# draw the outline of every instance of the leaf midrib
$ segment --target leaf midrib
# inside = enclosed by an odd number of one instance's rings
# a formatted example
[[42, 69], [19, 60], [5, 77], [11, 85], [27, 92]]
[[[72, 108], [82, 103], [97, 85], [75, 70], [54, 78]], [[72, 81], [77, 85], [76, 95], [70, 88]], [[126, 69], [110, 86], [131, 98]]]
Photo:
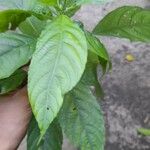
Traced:
[[38, 33], [38, 29], [36, 29], [36, 28], [33, 24], [33, 23], [30, 19], [30, 17], [27, 21], [29, 22], [32, 28], [35, 32], [37, 35]]
[[[47, 105], [49, 100], [48, 95], [51, 84], [50, 84], [53, 80], [55, 73], [57, 69], [57, 67], [59, 63], [59, 59], [61, 55], [61, 50], [60, 50], [63, 46], [63, 41], [62, 43], [63, 39], [62, 41], [63, 37], [63, 31], [61, 31], [60, 34], [60, 38], [57, 50], [57, 54], [58, 54], [56, 58], [56, 60], [53, 68], [52, 75], [50, 71], [48, 75], [49, 76], [51, 77], [49, 81], [48, 81], [46, 93], [46, 103], [45, 103], [47, 108], [48, 107], [50, 106]], [[62, 27], [59, 28], [62, 29]], [[52, 109], [51, 110], [52, 112]]]

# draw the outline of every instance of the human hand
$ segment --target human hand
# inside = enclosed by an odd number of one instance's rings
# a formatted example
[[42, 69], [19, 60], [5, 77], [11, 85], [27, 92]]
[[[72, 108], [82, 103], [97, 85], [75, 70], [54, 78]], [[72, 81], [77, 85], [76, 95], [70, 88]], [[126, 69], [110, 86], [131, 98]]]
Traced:
[[18, 146], [24, 137], [25, 136], [29, 121], [30, 121], [31, 113], [31, 111], [30, 106], [28, 101], [27, 92], [26, 88], [24, 88], [12, 94], [5, 96], [0, 96], [0, 150], [16, 150]]

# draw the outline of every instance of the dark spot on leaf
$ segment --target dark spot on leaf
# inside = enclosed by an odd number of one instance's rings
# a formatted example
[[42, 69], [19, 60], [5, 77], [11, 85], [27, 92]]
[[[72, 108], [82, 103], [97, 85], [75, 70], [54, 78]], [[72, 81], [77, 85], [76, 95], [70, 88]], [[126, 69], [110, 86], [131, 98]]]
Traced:
[[76, 107], [74, 107], [73, 110], [74, 112], [76, 109]]
[[47, 110], [49, 110], [49, 107], [47, 107]]

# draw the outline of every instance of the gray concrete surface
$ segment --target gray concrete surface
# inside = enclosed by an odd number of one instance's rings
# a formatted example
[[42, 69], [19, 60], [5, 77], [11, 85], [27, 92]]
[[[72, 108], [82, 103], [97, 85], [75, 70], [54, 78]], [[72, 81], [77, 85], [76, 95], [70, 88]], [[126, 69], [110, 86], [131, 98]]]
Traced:
[[[123, 39], [103, 37], [101, 39], [105, 44], [111, 57], [113, 64], [113, 68], [111, 72], [107, 75], [103, 82], [103, 86], [105, 93], [105, 97], [102, 105], [105, 117], [106, 122], [107, 134], [107, 139], [106, 146], [105, 150], [150, 150], [150, 138], [146, 138], [141, 136], [137, 134], [137, 128], [142, 127], [150, 127], [150, 64], [150, 44], [136, 43], [131, 43], [130, 41]], [[146, 0], [115, 0], [115, 1], [100, 6], [96, 5], [87, 5], [82, 8], [79, 13], [76, 14], [75, 18], [84, 22], [85, 25], [88, 30], [92, 30], [98, 21], [106, 14], [110, 11], [120, 6], [127, 5], [136, 5], [144, 7], [150, 6], [150, 2]], [[132, 54], [136, 59], [132, 62], [128, 62], [125, 58], [126, 54]], [[63, 150], [73, 150], [73, 149], [68, 142], [64, 143]], [[20, 149], [21, 150], [25, 149], [22, 146]]]

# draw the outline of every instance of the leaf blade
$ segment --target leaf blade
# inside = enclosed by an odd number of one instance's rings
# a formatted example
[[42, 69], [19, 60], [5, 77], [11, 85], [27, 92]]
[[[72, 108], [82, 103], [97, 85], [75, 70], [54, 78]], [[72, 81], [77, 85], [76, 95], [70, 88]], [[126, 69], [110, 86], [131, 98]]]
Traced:
[[43, 138], [40, 144], [38, 146], [38, 142], [40, 137], [40, 131], [38, 127], [38, 125], [34, 117], [31, 118], [33, 119], [31, 119], [28, 131], [27, 138], [27, 150], [40, 150], [38, 149], [43, 150], [61, 150], [62, 145], [62, 141], [63, 137], [61, 129], [59, 124], [57, 120], [54, 120], [53, 122], [48, 129], [45, 136]]
[[28, 36], [19, 34], [17, 33], [11, 32], [7, 32], [5, 33], [1, 33], [0, 36], [0, 46], [1, 44], [0, 51], [0, 79], [6, 78], [10, 76], [13, 73], [19, 68], [29, 62], [33, 53], [35, 49], [35, 43], [36, 41], [32, 38]]
[[59, 118], [60, 124], [62, 128], [65, 133], [73, 143], [81, 148], [81, 150], [103, 150], [104, 148], [105, 135], [104, 122], [99, 106], [97, 103], [96, 99], [92, 94], [89, 88], [81, 83], [78, 86], [66, 96], [63, 106], [60, 112]]
[[96, 94], [97, 98], [102, 98], [104, 95], [104, 93], [99, 80], [98, 77], [97, 69], [99, 64], [100, 64], [98, 57], [93, 53], [89, 52], [88, 57], [88, 59], [84, 73], [80, 82], [81, 82], [90, 87], [94, 88], [93, 91]]
[[36, 3], [37, 5], [37, 0], [12, 0], [14, 1], [10, 0], [7, 0], [3, 1], [5, 0], [0, 0], [0, 5], [7, 8], [12, 9], [20, 9], [29, 10], [33, 10], [35, 6]]
[[3, 32], [7, 30], [13, 30], [17, 28], [21, 22], [25, 21], [25, 19], [33, 15], [34, 16], [40, 19], [41, 20], [49, 19], [49, 17], [45, 15], [40, 14], [32, 11], [28, 11], [19, 9], [10, 9], [8, 10], [0, 11], [0, 32]]
[[[75, 86], [80, 79], [83, 73], [87, 59], [87, 46], [85, 36], [82, 30], [67, 17], [65, 16], [60, 16], [53, 21], [48, 23], [46, 29], [42, 33], [37, 44], [37, 49], [34, 54], [29, 70], [29, 82], [28, 86], [29, 98], [31, 106], [39, 125], [42, 135], [44, 135], [49, 125], [56, 116], [63, 102], [63, 96]], [[77, 37], [81, 37], [82, 41], [81, 43]], [[41, 72], [38, 72], [39, 68], [41, 68]], [[42, 109], [41, 107], [42, 104]]]
[[57, 6], [57, 0], [38, 0], [41, 2], [45, 4], [53, 6]]
[[105, 59], [106, 61], [110, 61], [110, 59], [105, 47], [104, 46], [99, 40], [98, 38], [97, 38], [93, 35], [91, 35], [93, 34], [87, 31], [85, 31], [87, 42], [88, 40], [88, 49], [92, 52], [94, 53], [101, 58]]
[[15, 72], [8, 78], [0, 80], [0, 95], [6, 94], [17, 89], [21, 84], [22, 86], [22, 84], [25, 80], [27, 77], [27, 73], [24, 71], [20, 69]]
[[29, 13], [29, 12], [21, 10], [3, 10], [5, 11], [0, 11], [0, 32], [3, 32], [9, 29], [13, 30], [23, 21], [28, 17], [32, 15]]
[[138, 130], [138, 134], [139, 133], [142, 135], [146, 136], [150, 136], [150, 129], [143, 128], [139, 128]]
[[71, 0], [72, 3], [76, 3], [76, 5], [80, 5], [88, 3], [87, 4], [89, 3], [98, 4], [104, 3], [109, 1], [111, 0]]
[[94, 34], [100, 35], [117, 36], [115, 37], [127, 38], [131, 40], [132, 41], [136, 41], [149, 42], [150, 40], [150, 27], [149, 29], [150, 23], [150, 11], [148, 10], [143, 9], [139, 7], [125, 6], [126, 7], [121, 7], [111, 12], [101, 21], [98, 24], [93, 31]]
[[42, 33], [41, 32], [44, 28], [46, 24], [46, 22], [44, 21], [42, 21], [33, 16], [26, 19], [26, 20], [19, 25], [19, 30], [23, 33], [29, 35], [33, 37], [40, 37], [38, 36]]
[[110, 68], [111, 70], [111, 62], [107, 51], [103, 44], [100, 42], [100, 40], [91, 33], [87, 31], [85, 31], [86, 37], [88, 44], [88, 48], [91, 53], [93, 53], [98, 56], [101, 67], [102, 67], [103, 73], [104, 75]]

